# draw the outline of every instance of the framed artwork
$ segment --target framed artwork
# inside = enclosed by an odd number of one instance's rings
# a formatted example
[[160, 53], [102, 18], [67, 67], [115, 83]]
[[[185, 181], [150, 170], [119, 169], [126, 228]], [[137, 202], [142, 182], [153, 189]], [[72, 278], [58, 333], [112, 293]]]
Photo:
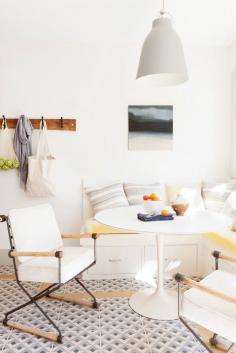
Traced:
[[128, 142], [129, 150], [152, 151], [152, 150], [167, 151], [173, 149], [173, 105], [130, 105], [128, 108]]

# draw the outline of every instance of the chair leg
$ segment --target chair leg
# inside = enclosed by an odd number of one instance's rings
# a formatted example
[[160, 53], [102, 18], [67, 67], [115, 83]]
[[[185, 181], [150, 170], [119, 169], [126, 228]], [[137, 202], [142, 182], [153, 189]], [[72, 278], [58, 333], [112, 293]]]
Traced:
[[96, 299], [96, 298], [85, 286], [76, 276], [75, 278], [76, 280], [79, 285], [92, 297], [93, 301], [93, 308], [97, 308], [95, 309], [99, 308], [99, 304]]
[[188, 324], [183, 318], [184, 317], [179, 316], [180, 321], [181, 321], [185, 326], [199, 342], [209, 353], [214, 353], [213, 350], [209, 349], [209, 348], [205, 343], [199, 336]]
[[220, 351], [228, 353], [226, 352], [228, 352], [234, 347], [234, 343], [233, 343], [228, 347], [230, 348], [223, 347], [225, 346], [220, 345], [219, 340], [218, 342], [217, 337], [218, 335], [214, 333], [212, 337], [209, 340], [210, 345], [215, 348], [220, 350]]
[[[58, 327], [48, 315], [37, 302], [40, 299], [48, 294], [52, 293], [53, 292], [59, 288], [59, 285], [54, 284], [32, 297], [19, 281], [17, 281], [19, 286], [24, 292], [27, 295], [30, 300], [23, 304], [11, 310], [6, 313], [3, 321], [3, 325], [18, 329], [23, 331], [50, 339], [59, 343], [62, 343], [62, 335], [60, 330]], [[39, 310], [43, 315], [56, 330], [58, 333], [57, 335], [40, 330], [16, 323], [8, 319], [8, 316], [31, 304], [34, 304]]]
[[236, 344], [232, 343], [226, 353], [230, 352], [231, 350], [235, 345]]
[[209, 353], [214, 353], [215, 351], [220, 352], [218, 351], [224, 352], [226, 353], [232, 351], [230, 350], [234, 347], [234, 343], [231, 344], [230, 347], [227, 348], [219, 344], [218, 340], [217, 339], [218, 334], [213, 334], [213, 335], [209, 340], [210, 345], [212, 348], [212, 349], [209, 347], [208, 346], [200, 337], [188, 324], [183, 318], [184, 317], [179, 316], [180, 321], [181, 321], [192, 334], [200, 343]]
[[218, 343], [219, 343], [217, 339], [217, 334], [214, 333], [213, 335], [209, 340], [210, 345], [214, 347], [217, 347]]

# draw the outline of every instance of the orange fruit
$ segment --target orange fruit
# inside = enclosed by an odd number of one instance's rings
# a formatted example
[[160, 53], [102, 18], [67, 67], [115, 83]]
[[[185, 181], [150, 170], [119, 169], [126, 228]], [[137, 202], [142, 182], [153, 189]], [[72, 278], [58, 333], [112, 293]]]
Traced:
[[161, 215], [166, 216], [170, 215], [170, 211], [165, 209], [164, 209], [161, 211]]
[[159, 196], [155, 193], [153, 193], [150, 195], [150, 199], [153, 201], [160, 201], [160, 200]]

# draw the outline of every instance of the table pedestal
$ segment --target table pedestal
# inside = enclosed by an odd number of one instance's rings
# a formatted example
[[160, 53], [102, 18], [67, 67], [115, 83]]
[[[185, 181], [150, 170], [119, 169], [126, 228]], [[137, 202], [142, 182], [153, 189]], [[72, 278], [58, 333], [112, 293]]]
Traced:
[[130, 307], [136, 312], [141, 315], [152, 319], [163, 320], [173, 320], [178, 318], [178, 303], [177, 292], [170, 290], [164, 288], [164, 274], [163, 265], [164, 261], [163, 256], [163, 244], [162, 235], [156, 233], [157, 257], [158, 274], [157, 279], [157, 287], [154, 289], [148, 289], [141, 291], [139, 291], [132, 296], [129, 301]]

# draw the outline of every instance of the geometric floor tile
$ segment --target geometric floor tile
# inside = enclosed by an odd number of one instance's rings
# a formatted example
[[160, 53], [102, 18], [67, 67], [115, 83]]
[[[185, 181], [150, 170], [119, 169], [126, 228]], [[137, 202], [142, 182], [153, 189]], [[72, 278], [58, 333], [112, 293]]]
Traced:
[[5, 265], [0, 265], [0, 274], [12, 274], [13, 272], [13, 266]]
[[[59, 325], [63, 334], [63, 344], [59, 344], [18, 331], [7, 328], [0, 325], [0, 353], [7, 353], [198, 353], [205, 352], [188, 331], [178, 320], [168, 321], [160, 321], [148, 319], [140, 316], [129, 307], [128, 298], [105, 298], [99, 300], [100, 306], [98, 310], [69, 303], [53, 300], [40, 300], [41, 305]], [[136, 290], [149, 287], [146, 283], [132, 279], [94, 280], [85, 281], [86, 286], [93, 291], [123, 291]], [[14, 281], [0, 281], [0, 319], [2, 320], [5, 311], [24, 302], [25, 298]], [[21, 323], [50, 331], [53, 330], [34, 306], [30, 306], [17, 313], [14, 319]], [[74, 281], [66, 286], [66, 291], [78, 291], [78, 285]], [[28, 283], [27, 288], [32, 292], [37, 291], [37, 284]], [[13, 270], [7, 266], [0, 267], [0, 273], [9, 273]], [[172, 289], [175, 285], [172, 281], [167, 281], [166, 286]]]

